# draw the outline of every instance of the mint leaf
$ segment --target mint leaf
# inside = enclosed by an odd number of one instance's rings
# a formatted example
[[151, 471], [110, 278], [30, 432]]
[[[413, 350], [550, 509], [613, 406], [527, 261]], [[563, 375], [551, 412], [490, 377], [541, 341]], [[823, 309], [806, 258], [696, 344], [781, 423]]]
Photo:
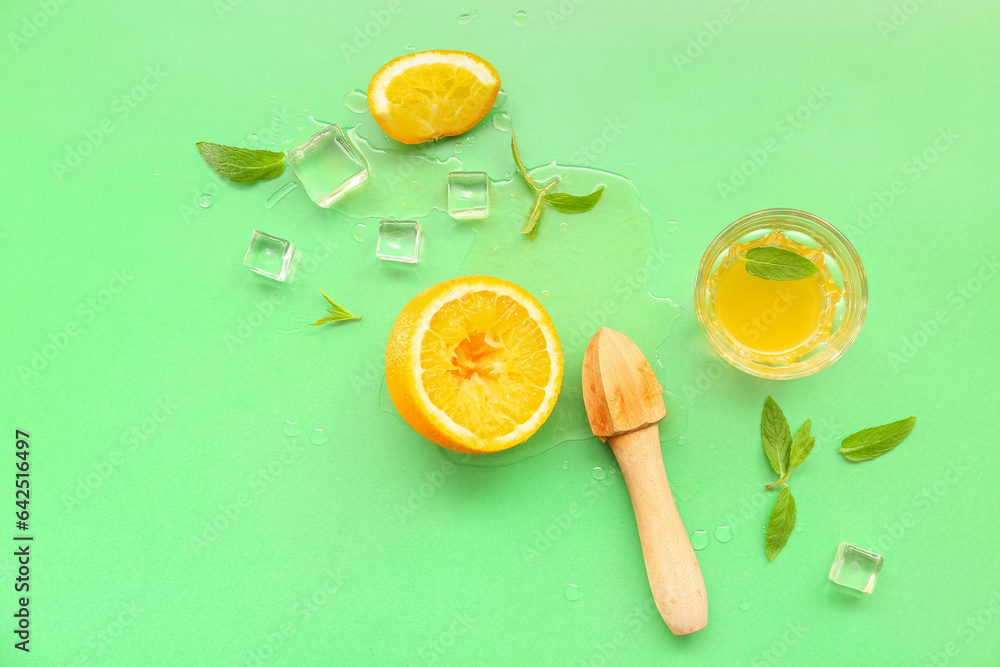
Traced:
[[906, 419], [876, 427], [868, 428], [853, 434], [844, 439], [839, 450], [849, 461], [864, 461], [876, 458], [892, 450], [910, 434], [915, 426], [916, 417], [911, 417]]
[[792, 441], [790, 457], [790, 464], [792, 468], [798, 467], [805, 460], [812, 450], [815, 443], [815, 437], [810, 437], [811, 420], [806, 420], [795, 434]]
[[353, 320], [360, 320], [361, 318], [351, 313], [345, 308], [336, 302], [329, 298], [321, 288], [321, 293], [331, 306], [331, 308], [326, 310], [332, 315], [327, 317], [322, 318], [316, 322], [309, 325], [313, 326], [318, 326], [330, 322]]
[[544, 195], [544, 200], [558, 211], [566, 213], [576, 213], [585, 212], [591, 209], [600, 201], [605, 188], [602, 184], [590, 194], [582, 196], [578, 196], [565, 193], [552, 193]]
[[248, 149], [206, 142], [197, 142], [197, 149], [206, 162], [214, 171], [230, 181], [247, 184], [275, 178], [283, 172], [285, 154], [281, 152]]
[[528, 173], [522, 162], [517, 144], [514, 130], [511, 127], [511, 147], [514, 160], [518, 171], [523, 177], [530, 187], [536, 191], [541, 189]]
[[763, 410], [761, 424], [761, 435], [764, 451], [773, 470], [782, 478], [789, 469], [789, 458], [792, 439], [789, 426], [783, 412], [772, 398], [768, 396]]
[[816, 265], [808, 259], [794, 252], [776, 247], [758, 247], [748, 250], [745, 257], [747, 272], [756, 277], [768, 280], [789, 281], [799, 280], [810, 277], [818, 270]]
[[766, 535], [766, 550], [768, 558], [772, 561], [785, 545], [795, 525], [796, 517], [796, 508], [794, 498], [791, 493], [790, 488], [786, 485], [779, 494], [776, 500], [768, 523]]

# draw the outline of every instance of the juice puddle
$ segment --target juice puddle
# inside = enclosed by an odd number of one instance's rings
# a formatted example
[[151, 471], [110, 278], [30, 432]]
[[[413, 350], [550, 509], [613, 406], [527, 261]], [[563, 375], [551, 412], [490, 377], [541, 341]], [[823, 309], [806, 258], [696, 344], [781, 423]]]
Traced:
[[[491, 129], [488, 117], [463, 137], [412, 147], [392, 143], [377, 147], [358, 132], [381, 139], [371, 118], [343, 130], [369, 163], [369, 180], [338, 199], [332, 210], [350, 221], [331, 219], [331, 225], [342, 225], [344, 238], [351, 242], [344, 251], [366, 256], [344, 259], [364, 272], [368, 294], [398, 288], [402, 281], [411, 286], [410, 297], [434, 282], [458, 275], [483, 274], [510, 280], [537, 297], [555, 324], [563, 349], [565, 368], [560, 398], [548, 420], [530, 440], [503, 452], [472, 457], [440, 449], [446, 458], [462, 465], [492, 467], [511, 464], [539, 454], [567, 440], [598, 444], [591, 433], [582, 398], [581, 378], [583, 353], [591, 337], [602, 325], [618, 329], [631, 337], [655, 365], [654, 350], [665, 338], [680, 309], [671, 299], [651, 296], [646, 283], [651, 271], [661, 269], [670, 250], [666, 239], [652, 233], [650, 214], [642, 205], [632, 181], [618, 175], [593, 169], [549, 164], [530, 171], [538, 183], [559, 175], [558, 191], [584, 195], [603, 185], [605, 189], [599, 205], [582, 214], [565, 214], [545, 206], [533, 241], [520, 232], [534, 203], [533, 192], [514, 171], [508, 133]], [[403, 266], [373, 259], [374, 233], [358, 239], [355, 235], [359, 222], [376, 231], [381, 218], [418, 220], [423, 233], [419, 264]], [[490, 214], [485, 220], [456, 221], [447, 215], [447, 173], [466, 170], [511, 176], [490, 182]], [[300, 144], [325, 125], [304, 112], [298, 115], [293, 145]], [[684, 412], [679, 404], [668, 408], [666, 439], [677, 436], [683, 427]], [[383, 391], [376, 398], [383, 410], [392, 407]], [[453, 154], [460, 140], [465, 147], [461, 160]], [[661, 384], [667, 385], [662, 368]], [[528, 152], [522, 142], [522, 156]]]

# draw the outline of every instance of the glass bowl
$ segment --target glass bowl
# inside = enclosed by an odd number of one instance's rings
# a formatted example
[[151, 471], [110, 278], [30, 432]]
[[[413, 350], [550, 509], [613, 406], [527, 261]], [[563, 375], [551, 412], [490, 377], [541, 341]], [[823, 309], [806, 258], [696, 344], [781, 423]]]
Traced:
[[[865, 316], [867, 304], [867, 282], [863, 265], [855, 249], [839, 230], [818, 216], [796, 209], [775, 208], [758, 211], [742, 217], [727, 227], [710, 243], [698, 267], [695, 288], [695, 308], [700, 325], [711, 346], [732, 365], [750, 374], [769, 379], [789, 379], [807, 376], [828, 366], [841, 356], [857, 337]], [[790, 362], [786, 359], [772, 358], [748, 348], [732, 338], [720, 325], [713, 311], [713, 276], [737, 243], [746, 243], [777, 231], [792, 241], [822, 252], [828, 269], [841, 295], [834, 305], [830, 330], [802, 356]]]

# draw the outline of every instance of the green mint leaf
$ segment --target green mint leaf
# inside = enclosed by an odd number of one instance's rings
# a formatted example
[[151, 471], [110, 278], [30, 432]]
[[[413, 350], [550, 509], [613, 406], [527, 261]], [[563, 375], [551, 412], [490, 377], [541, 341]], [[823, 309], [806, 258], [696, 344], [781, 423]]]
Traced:
[[514, 130], [511, 127], [511, 147], [514, 160], [518, 171], [523, 177], [530, 187], [536, 191], [541, 189], [528, 173], [522, 161], [517, 144]]
[[815, 443], [815, 437], [810, 437], [811, 420], [806, 420], [795, 434], [792, 441], [790, 457], [790, 464], [792, 468], [798, 467], [805, 460], [812, 450]]
[[779, 494], [776, 500], [767, 526], [766, 539], [766, 550], [768, 558], [772, 561], [785, 545], [795, 525], [796, 517], [796, 508], [794, 499], [787, 484]]
[[763, 410], [761, 424], [761, 435], [764, 451], [774, 472], [782, 478], [789, 469], [789, 458], [792, 440], [789, 425], [781, 409], [772, 398], [768, 396]]
[[329, 298], [321, 288], [321, 293], [331, 306], [331, 308], [326, 310], [332, 315], [327, 317], [322, 318], [316, 322], [311, 324], [311, 326], [318, 326], [330, 322], [354, 320], [360, 320], [361, 318], [351, 313], [345, 308], [336, 302]]
[[528, 234], [531, 240], [533, 241], [536, 226], [541, 216], [542, 208], [543, 194], [539, 193], [533, 208], [525, 225], [522, 229], [522, 234]]
[[839, 450], [849, 461], [864, 461], [876, 458], [892, 450], [906, 438], [912, 431], [915, 425], [916, 417], [911, 417], [906, 419], [876, 427], [868, 428], [853, 434], [844, 439]]
[[565, 193], [551, 193], [544, 195], [544, 200], [558, 211], [566, 213], [579, 213], [591, 210], [600, 200], [605, 187], [602, 185], [589, 194], [582, 196], [578, 196]]
[[745, 258], [747, 272], [756, 277], [768, 280], [789, 281], [799, 280], [810, 277], [818, 270], [816, 265], [808, 259], [796, 253], [781, 248], [771, 247], [759, 247], [748, 250]]
[[265, 150], [255, 150], [206, 142], [198, 142], [197, 147], [199, 152], [209, 166], [216, 172], [230, 181], [247, 184], [275, 178], [283, 172], [285, 153]]

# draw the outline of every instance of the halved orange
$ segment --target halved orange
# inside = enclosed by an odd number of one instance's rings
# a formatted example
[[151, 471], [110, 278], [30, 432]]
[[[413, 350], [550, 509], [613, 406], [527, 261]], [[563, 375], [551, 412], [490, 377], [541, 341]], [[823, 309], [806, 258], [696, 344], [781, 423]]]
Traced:
[[506, 449], [527, 440], [550, 415], [562, 386], [563, 364], [561, 346], [553, 324], [541, 304], [521, 287], [500, 279], [483, 276], [465, 276], [444, 281], [418, 294], [405, 306], [393, 326], [386, 349], [386, 379], [390, 397], [402, 417], [423, 436], [441, 446], [460, 452], [485, 453]]
[[403, 143], [416, 144], [443, 137], [461, 134], [475, 126], [486, 114], [493, 105], [500, 87], [500, 76], [490, 63], [475, 54], [459, 51], [430, 50], [403, 55], [385, 64], [371, 80], [367, 93], [368, 104], [374, 119], [389, 136]]

